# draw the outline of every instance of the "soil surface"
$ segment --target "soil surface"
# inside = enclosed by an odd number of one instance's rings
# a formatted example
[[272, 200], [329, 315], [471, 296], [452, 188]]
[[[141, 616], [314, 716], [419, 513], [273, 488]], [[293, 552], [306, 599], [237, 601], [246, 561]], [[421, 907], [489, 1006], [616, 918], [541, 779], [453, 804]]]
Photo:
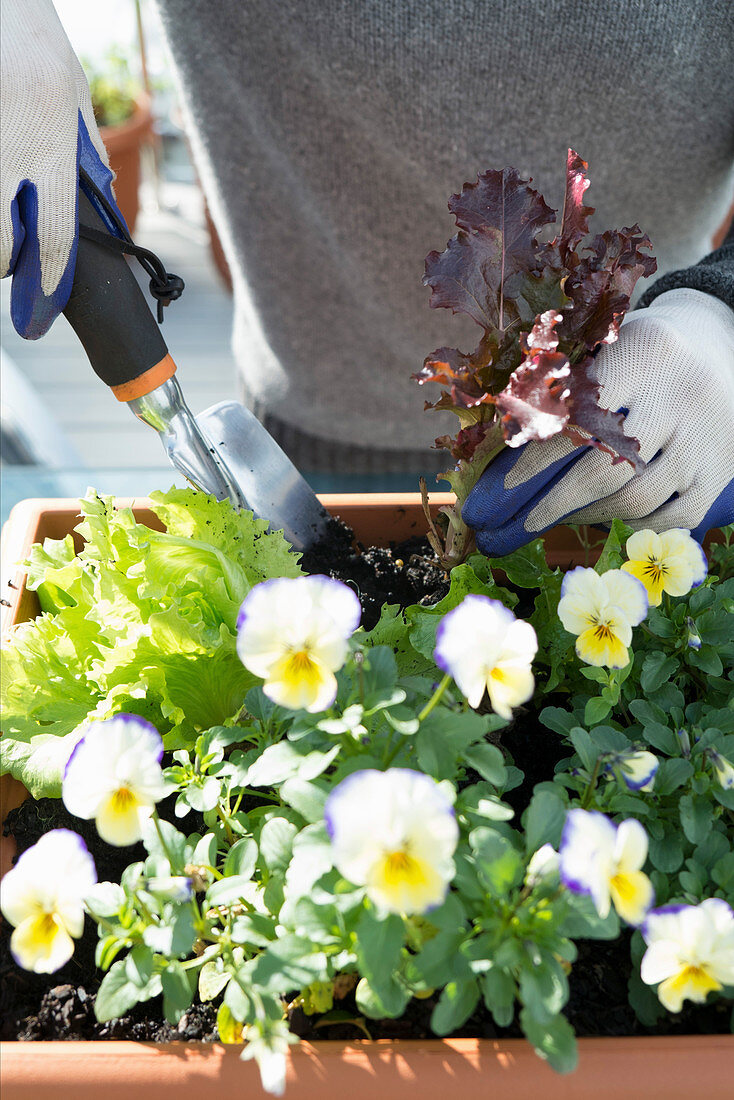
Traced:
[[[9, 951], [11, 929], [5, 921], [0, 922], [0, 1039], [56, 1040], [119, 1039], [165, 1041], [176, 1039], [217, 1040], [216, 1015], [218, 1002], [192, 1005], [176, 1028], [163, 1020], [161, 997], [138, 1006], [125, 1017], [100, 1025], [94, 1015], [94, 1000], [102, 975], [95, 967], [96, 927], [89, 917], [70, 963], [52, 975], [34, 975], [17, 967]], [[571, 993], [565, 1014], [579, 1036], [600, 1036], [652, 1034], [717, 1034], [729, 1031], [729, 1011], [725, 1005], [694, 1006], [687, 1003], [682, 1012], [653, 1029], [641, 1026], [628, 1002], [627, 984], [631, 970], [628, 934], [613, 942], [577, 941], [579, 956], [569, 977]], [[362, 547], [354, 543], [351, 531], [338, 520], [333, 523], [331, 544], [305, 555], [302, 564], [308, 572], [328, 574], [351, 584], [363, 605], [363, 624], [368, 631], [377, 622], [382, 603], [435, 603], [448, 589], [447, 579], [425, 539], [415, 539], [387, 549]], [[9, 814], [3, 832], [15, 835], [19, 855], [52, 828], [69, 828], [81, 834], [94, 858], [99, 880], [117, 881], [127, 865], [146, 856], [142, 845], [116, 849], [99, 840], [94, 824], [71, 816], [58, 799], [29, 800]], [[305, 1015], [299, 1007], [289, 1013], [292, 1030], [302, 1038], [348, 1040], [363, 1038], [431, 1038], [430, 1017], [437, 997], [412, 1001], [400, 1020], [364, 1020], [356, 1007], [353, 990], [344, 990], [343, 998], [335, 1003], [339, 1019]], [[518, 814], [526, 807], [534, 784], [552, 775], [556, 762], [568, 753], [556, 734], [541, 726], [532, 713], [520, 708], [511, 726], [502, 732], [502, 744], [525, 775], [525, 783], [505, 797]], [[487, 1038], [520, 1037], [519, 1024], [498, 1029], [483, 1004], [455, 1035]], [[160, 815], [174, 820], [172, 801], [159, 804]]]

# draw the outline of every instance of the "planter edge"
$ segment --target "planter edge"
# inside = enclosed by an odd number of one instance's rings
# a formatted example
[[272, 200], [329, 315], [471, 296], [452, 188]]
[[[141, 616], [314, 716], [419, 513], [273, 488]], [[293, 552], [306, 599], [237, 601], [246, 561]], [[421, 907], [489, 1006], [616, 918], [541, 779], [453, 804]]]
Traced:
[[[331, 1042], [304, 1043], [288, 1054], [287, 1093], [301, 1100], [324, 1100], [324, 1096], [340, 1096], [348, 1090], [349, 1100], [385, 1100], [420, 1095], [421, 1100], [445, 1100], [448, 1089], [458, 1100], [481, 1095], [496, 1100], [527, 1100], [542, 1090], [543, 1100], [620, 1100], [645, 1096], [645, 1100], [675, 1100], [703, 1094], [709, 1100], [727, 1100], [734, 1064], [734, 1038], [718, 1036], [579, 1040], [580, 1062], [576, 1073], [561, 1078], [534, 1054], [525, 1040], [462, 1040]], [[159, 1100], [175, 1096], [182, 1100], [237, 1089], [249, 1098], [264, 1097], [255, 1062], [241, 1062], [238, 1047], [186, 1042], [158, 1044], [110, 1041], [93, 1043], [76, 1042], [2, 1043], [3, 1100], [42, 1100], [53, 1090], [54, 1100], [129, 1100], [130, 1089], [150, 1090], [152, 1080]]]

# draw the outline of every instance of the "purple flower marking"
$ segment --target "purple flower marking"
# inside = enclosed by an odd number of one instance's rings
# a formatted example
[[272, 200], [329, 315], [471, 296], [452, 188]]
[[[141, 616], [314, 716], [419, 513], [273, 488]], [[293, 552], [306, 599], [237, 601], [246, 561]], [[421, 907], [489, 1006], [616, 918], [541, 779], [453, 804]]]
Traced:
[[565, 857], [570, 848], [574, 845], [576, 836], [584, 831], [585, 823], [590, 817], [601, 819], [616, 835], [616, 826], [603, 814], [597, 811], [587, 811], [580, 809], [572, 809], [567, 814], [563, 829], [559, 848], [560, 864], [559, 868], [560, 878], [564, 885], [574, 892], [586, 895], [592, 895], [592, 885], [580, 879], [572, 877], [565, 865]]
[[655, 775], [658, 769], [658, 764], [656, 760], [650, 768], [649, 772], [642, 776], [636, 779], [627, 773], [622, 765], [622, 775], [626, 785], [632, 790], [638, 790], [645, 786]]
[[708, 569], [708, 562], [702, 546], [698, 542], [697, 540], [693, 539], [696, 547], [700, 555], [701, 561], [701, 572], [694, 575], [692, 587], [698, 587], [705, 581]]
[[659, 916], [670, 915], [678, 913], [684, 910], [692, 908], [692, 906], [682, 903], [668, 905], [658, 908], [649, 910], [643, 922], [639, 927], [641, 933], [647, 942], [650, 931], [649, 922], [651, 918]]
[[163, 744], [161, 736], [157, 729], [149, 722], [139, 716], [124, 713], [120, 713], [108, 719], [90, 722], [83, 735], [75, 745], [65, 765], [63, 779], [67, 777], [69, 770], [75, 757], [92, 733], [103, 727], [109, 726], [114, 723], [119, 723], [136, 727], [145, 734], [151, 749], [155, 754], [158, 763], [162, 762], [163, 750]]
[[239, 610], [236, 625], [236, 630], [239, 631], [244, 624], [249, 614], [248, 602], [253, 592], [256, 590], [260, 592], [266, 588], [277, 587], [283, 583], [284, 578], [270, 578], [272, 579], [260, 582], [252, 588], [245, 598]]
[[70, 767], [81, 746], [83, 745], [86, 735], [83, 735], [76, 743], [66, 763], [63, 774], [63, 779], [66, 779]]

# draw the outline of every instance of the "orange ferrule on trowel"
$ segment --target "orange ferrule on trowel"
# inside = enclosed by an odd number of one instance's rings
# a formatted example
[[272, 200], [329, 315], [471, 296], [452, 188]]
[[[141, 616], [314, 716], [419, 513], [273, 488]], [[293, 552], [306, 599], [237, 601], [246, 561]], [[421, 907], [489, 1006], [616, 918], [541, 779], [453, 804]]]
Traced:
[[176, 371], [176, 364], [169, 353], [162, 360], [130, 381], [109, 387], [120, 402], [128, 402], [145, 396], [171, 378]]

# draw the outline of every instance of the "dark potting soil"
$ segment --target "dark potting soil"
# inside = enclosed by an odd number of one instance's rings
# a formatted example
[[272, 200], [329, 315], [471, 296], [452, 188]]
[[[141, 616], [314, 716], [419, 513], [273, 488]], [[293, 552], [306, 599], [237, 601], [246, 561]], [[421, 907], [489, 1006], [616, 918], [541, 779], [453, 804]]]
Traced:
[[379, 620], [382, 604], [399, 604], [402, 608], [417, 603], [432, 604], [439, 601], [448, 591], [449, 585], [446, 575], [424, 537], [414, 537], [398, 545], [385, 548], [365, 547], [355, 541], [352, 531], [341, 520], [331, 520], [328, 541], [303, 554], [301, 564], [306, 572], [329, 575], [348, 584], [356, 591], [362, 606], [362, 626], [370, 631]]
[[[122, 1018], [100, 1025], [94, 1015], [94, 999], [103, 975], [95, 968], [96, 927], [88, 917], [70, 963], [52, 975], [34, 975], [17, 967], [8, 949], [12, 928], [0, 921], [0, 1039], [13, 1040], [217, 1040], [216, 1017], [218, 1001], [202, 1004], [195, 1001], [175, 1028], [163, 1019], [161, 997], [138, 1006]], [[628, 1002], [627, 985], [631, 971], [629, 933], [612, 942], [577, 941], [579, 955], [569, 977], [571, 994], [565, 1014], [580, 1037], [652, 1034], [715, 1034], [728, 1032], [729, 1014], [725, 1005], [694, 1006], [687, 1003], [682, 1012], [651, 1029], [641, 1026]], [[333, 521], [330, 543], [304, 555], [302, 565], [307, 572], [331, 575], [352, 585], [362, 602], [364, 628], [375, 626], [383, 603], [431, 605], [441, 599], [448, 589], [447, 579], [427, 541], [417, 538], [390, 548], [367, 548], [354, 544], [352, 532], [339, 521]], [[361, 1017], [349, 979], [331, 1014], [308, 1016], [298, 1007], [288, 1011], [292, 1030], [302, 1038], [348, 1040], [364, 1038], [421, 1039], [434, 1037], [429, 1022], [437, 997], [411, 1001], [401, 1019], [376, 1021]], [[28, 800], [8, 815], [3, 832], [15, 835], [19, 855], [52, 828], [70, 828], [82, 836], [94, 858], [99, 880], [117, 881], [128, 864], [146, 858], [142, 844], [116, 849], [99, 840], [94, 824], [71, 816], [59, 799]], [[539, 724], [535, 715], [520, 707], [510, 727], [501, 731], [501, 743], [525, 775], [525, 782], [505, 797], [519, 816], [528, 804], [534, 784], [552, 776], [556, 763], [568, 753], [557, 735]], [[483, 1003], [455, 1036], [484, 1038], [518, 1037], [522, 1034], [516, 1020], [509, 1028], [497, 1028]], [[158, 806], [162, 816], [173, 819], [173, 799]], [[192, 816], [185, 821], [190, 832], [198, 827]]]

